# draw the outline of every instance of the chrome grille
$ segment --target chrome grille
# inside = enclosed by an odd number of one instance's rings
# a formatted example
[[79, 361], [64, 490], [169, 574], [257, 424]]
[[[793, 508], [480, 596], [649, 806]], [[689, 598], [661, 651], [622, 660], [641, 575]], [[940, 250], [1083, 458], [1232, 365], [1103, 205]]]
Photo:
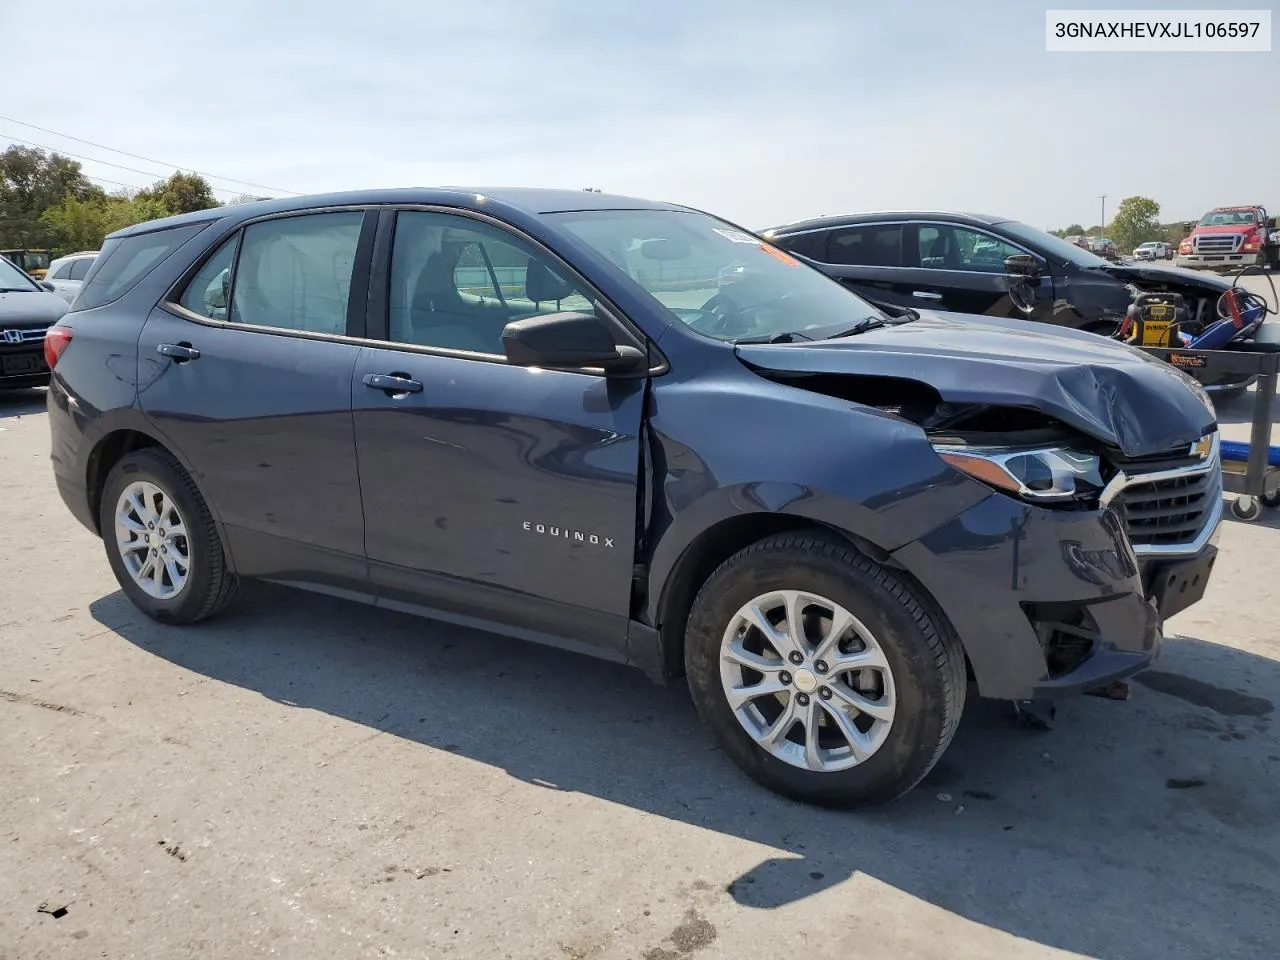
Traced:
[[1229, 254], [1237, 251], [1242, 241], [1242, 234], [1216, 234], [1195, 237], [1195, 249], [1196, 253], [1219, 254]]
[[1214, 495], [1221, 496], [1221, 481], [1211, 473], [1199, 473], [1145, 483], [1137, 482], [1121, 491], [1115, 501], [1133, 547], [1183, 544], [1194, 540], [1204, 523], [1208, 498]]
[[1130, 459], [1117, 458], [1114, 462], [1119, 472], [1109, 485], [1102, 498], [1119, 514], [1136, 554], [1172, 554], [1197, 551], [1221, 517], [1222, 479], [1218, 435], [1213, 434], [1206, 457], [1197, 456], [1193, 451], [1181, 451], [1159, 456]]
[[25, 343], [44, 341], [46, 333], [45, 327], [35, 329], [0, 329], [0, 345], [17, 345]]

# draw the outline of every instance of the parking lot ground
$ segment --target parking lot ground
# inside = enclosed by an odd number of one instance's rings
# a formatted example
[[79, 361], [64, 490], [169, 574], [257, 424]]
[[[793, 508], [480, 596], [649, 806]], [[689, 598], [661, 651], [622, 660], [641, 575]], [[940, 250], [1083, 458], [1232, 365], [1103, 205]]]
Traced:
[[1221, 557], [1207, 599], [1171, 622], [1163, 659], [1134, 683], [1130, 701], [1066, 700], [1050, 732], [1016, 729], [1007, 704], [971, 699], [954, 746], [923, 785], [898, 804], [862, 813], [830, 813], [781, 800], [740, 777], [699, 724], [682, 689], [654, 687], [637, 672], [560, 652], [277, 587], [248, 587], [228, 615], [196, 628], [162, 628], [139, 615], [118, 592], [98, 542], [70, 518], [51, 484], [42, 391], [0, 398], [0, 959], [63, 958], [548, 958], [552, 960], [750, 960], [792, 951], [823, 958], [1272, 958], [1280, 936], [1280, 745], [1273, 706], [1280, 702], [1280, 640], [1272, 591], [1280, 558], [1280, 519], [1224, 523]]

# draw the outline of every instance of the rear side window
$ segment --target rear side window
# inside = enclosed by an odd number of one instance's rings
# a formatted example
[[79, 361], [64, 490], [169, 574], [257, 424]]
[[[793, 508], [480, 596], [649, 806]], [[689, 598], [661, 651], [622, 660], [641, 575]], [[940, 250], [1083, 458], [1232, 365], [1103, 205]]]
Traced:
[[901, 266], [901, 245], [902, 229], [900, 224], [869, 224], [864, 226], [844, 228], [831, 232], [824, 262], [841, 265]]
[[156, 231], [139, 235], [107, 240], [98, 256], [92, 261], [93, 265], [75, 301], [75, 310], [90, 309], [113, 302], [126, 294], [152, 270], [187, 241], [206, 228], [211, 221]]
[[213, 256], [208, 259], [189, 283], [179, 302], [182, 307], [201, 316], [220, 321], [227, 320], [227, 307], [230, 297], [230, 274], [239, 236], [238, 232], [221, 245]]
[[49, 273], [46, 279], [51, 280], [66, 280], [71, 279], [71, 270], [76, 261], [69, 261], [59, 265], [56, 269]]
[[86, 257], [75, 260], [70, 265], [69, 273], [66, 279], [74, 281], [82, 281], [86, 276], [95, 259]]

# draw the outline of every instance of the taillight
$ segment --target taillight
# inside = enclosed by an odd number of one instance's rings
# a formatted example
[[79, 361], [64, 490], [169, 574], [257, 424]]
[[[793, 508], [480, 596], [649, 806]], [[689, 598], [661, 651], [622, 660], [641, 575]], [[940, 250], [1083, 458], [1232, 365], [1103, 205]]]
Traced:
[[73, 332], [69, 327], [53, 326], [47, 330], [44, 341], [43, 351], [46, 364], [50, 370], [54, 369], [58, 360], [72, 340]]

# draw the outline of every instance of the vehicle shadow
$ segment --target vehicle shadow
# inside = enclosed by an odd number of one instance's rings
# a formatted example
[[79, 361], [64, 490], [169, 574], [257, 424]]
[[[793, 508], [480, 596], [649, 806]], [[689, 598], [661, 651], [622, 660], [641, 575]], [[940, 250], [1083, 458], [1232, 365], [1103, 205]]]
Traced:
[[708, 863], [704, 877], [745, 909], [776, 910], [862, 874], [969, 920], [1053, 947], [1110, 960], [1136, 956], [1181, 958], [1265, 956], [1280, 938], [1275, 902], [1280, 902], [1280, 806], [1274, 786], [1280, 767], [1280, 744], [1272, 730], [1273, 704], [1280, 701], [1280, 664], [1261, 656], [1187, 637], [1170, 638], [1158, 669], [1141, 675], [1127, 704], [1088, 697], [1062, 703], [1053, 731], [1017, 729], [1010, 704], [971, 699], [952, 749], [922, 785], [896, 804], [858, 812], [835, 812], [786, 801], [745, 780], [713, 744], [680, 685], [660, 688], [630, 669], [496, 636], [267, 585], [249, 585], [229, 614], [196, 628], [163, 627], [143, 618], [118, 591], [91, 604], [92, 616], [130, 642], [181, 667], [300, 709], [315, 710], [494, 767], [539, 788], [582, 793], [778, 850], [743, 875], [721, 875]]
[[22, 416], [43, 413], [46, 408], [46, 390], [42, 388], [8, 390], [0, 391], [0, 420]]

